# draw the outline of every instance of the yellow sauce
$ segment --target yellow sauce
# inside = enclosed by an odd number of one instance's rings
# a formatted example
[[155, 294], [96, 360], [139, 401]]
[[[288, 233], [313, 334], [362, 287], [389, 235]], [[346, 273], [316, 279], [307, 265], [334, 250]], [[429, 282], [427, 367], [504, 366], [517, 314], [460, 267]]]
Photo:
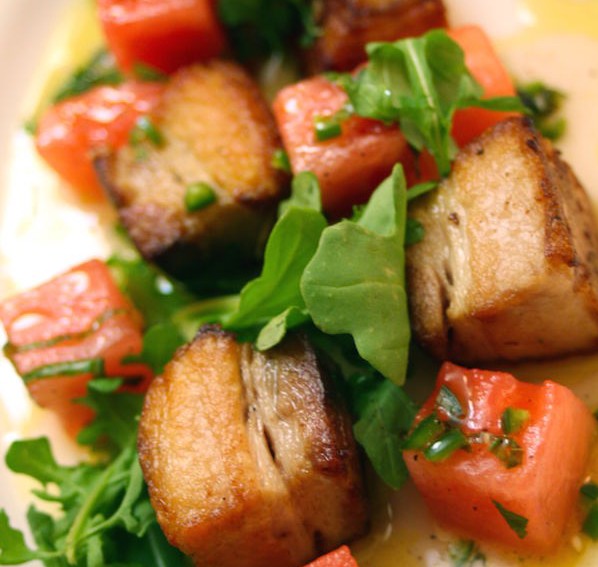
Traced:
[[[520, 81], [542, 80], [570, 95], [565, 109], [570, 127], [560, 146], [597, 204], [598, 196], [598, 0], [447, 0], [452, 24], [474, 21], [481, 24], [492, 33], [508, 67]], [[107, 207], [83, 207], [38, 159], [27, 136], [18, 133], [15, 137], [3, 208], [0, 212], [0, 260], [5, 268], [0, 280], [2, 296], [32, 286], [78, 262], [93, 256], [105, 256], [110, 248], [103, 228], [113, 213]], [[456, 538], [435, 524], [412, 485], [394, 493], [372, 481], [372, 533], [352, 546], [361, 567], [411, 567], [452, 565], [447, 551]], [[99, 43], [100, 37], [92, 12], [85, 3], [74, 2], [55, 38], [36, 84], [32, 88], [28, 112], [53, 89], [69, 67], [87, 57]], [[51, 417], [30, 405], [24, 388], [7, 361], [0, 358], [0, 369], [3, 379], [0, 397], [0, 431], [4, 432], [0, 448], [3, 452], [14, 437], [50, 434], [62, 459], [73, 459], [78, 455], [74, 446], [65, 439]], [[507, 368], [520, 378], [531, 380], [555, 379], [569, 386], [594, 410], [598, 407], [598, 355]], [[586, 536], [575, 535], [565, 541], [561, 553], [547, 558], [524, 558], [483, 547], [488, 567], [519, 566], [589, 567], [598, 564], [598, 544], [592, 544]], [[0, 466], [0, 483], [4, 505], [21, 528], [28, 498], [22, 483]], [[434, 378], [432, 369], [419, 385], [418, 397], [424, 396]], [[591, 466], [598, 479], [598, 454], [597, 450]]]

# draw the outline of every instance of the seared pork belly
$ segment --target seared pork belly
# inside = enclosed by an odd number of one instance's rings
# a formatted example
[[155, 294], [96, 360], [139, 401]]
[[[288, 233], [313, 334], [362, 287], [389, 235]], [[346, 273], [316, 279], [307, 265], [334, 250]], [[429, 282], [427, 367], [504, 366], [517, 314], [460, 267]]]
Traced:
[[541, 137], [527, 119], [513, 118], [497, 125], [461, 151], [450, 175], [436, 191], [416, 201], [409, 212], [425, 226], [425, 238], [407, 250], [407, 271], [413, 325], [416, 337], [438, 358], [470, 363], [501, 359], [512, 360], [555, 356], [598, 348], [598, 233], [589, 198], [572, 171], [549, 142]]
[[322, 0], [316, 3], [316, 22], [321, 31], [320, 37], [315, 41], [315, 45], [308, 51], [306, 66], [312, 74], [327, 70], [349, 71], [359, 64], [366, 60], [365, 45], [373, 41], [392, 41], [406, 37], [417, 36], [433, 28], [446, 27], [445, 9], [442, 0]]
[[158, 520], [169, 541], [191, 556], [198, 567], [296, 567], [364, 532], [367, 516], [359, 461], [348, 415], [308, 342], [296, 336], [264, 354], [254, 351], [250, 344], [239, 344], [232, 335], [214, 327], [203, 327], [193, 342], [179, 350], [162, 375], [154, 380], [147, 395], [140, 424], [138, 449], [141, 463]]
[[[144, 257], [156, 261], [172, 272], [183, 273], [200, 262], [232, 254], [242, 257], [252, 256], [263, 243], [276, 202], [280, 199], [286, 179], [272, 165], [272, 155], [280, 144], [274, 122], [268, 107], [251, 78], [237, 64], [215, 60], [206, 64], [184, 68], [171, 78], [161, 105], [149, 119], [156, 132], [134, 145], [128, 145], [114, 153], [98, 157], [95, 163], [100, 178], [119, 211], [121, 221]], [[185, 201], [189, 187], [200, 184], [215, 196], [215, 202], [191, 211]]]

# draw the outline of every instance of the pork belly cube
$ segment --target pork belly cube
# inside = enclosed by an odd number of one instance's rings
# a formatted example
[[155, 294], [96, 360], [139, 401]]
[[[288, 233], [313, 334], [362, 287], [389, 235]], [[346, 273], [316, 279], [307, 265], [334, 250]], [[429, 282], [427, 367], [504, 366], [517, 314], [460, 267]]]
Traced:
[[353, 205], [366, 202], [373, 191], [391, 172], [394, 165], [399, 161], [413, 161], [412, 153], [404, 137], [396, 125], [386, 125], [379, 121], [356, 116], [352, 116], [341, 122], [341, 135], [322, 141], [318, 140], [315, 133], [315, 121], [320, 118], [330, 116], [341, 110], [347, 101], [347, 96], [343, 89], [323, 76], [310, 78], [288, 86], [280, 91], [273, 102], [274, 115], [294, 174], [304, 171], [310, 171], [316, 175], [320, 184], [323, 208], [328, 213], [337, 216], [350, 214]]
[[181, 348], [149, 390], [141, 417], [138, 448], [142, 467], [159, 523], [169, 541], [193, 558], [195, 565], [227, 567], [298, 566], [364, 532], [367, 519], [359, 459], [352, 435], [350, 419], [311, 347], [304, 338], [294, 337], [267, 353], [255, 352], [249, 344], [239, 344], [233, 336], [215, 327], [203, 327], [191, 344]]
[[589, 199], [573, 172], [547, 140], [543, 140], [527, 119], [513, 118], [498, 124], [463, 149], [455, 161], [452, 173], [436, 191], [415, 202], [409, 212], [424, 225], [425, 239], [407, 249], [407, 270], [412, 319], [416, 337], [438, 358], [466, 362], [550, 357], [589, 350], [598, 347], [598, 234]]
[[[118, 208], [121, 221], [143, 256], [160, 264], [169, 271], [179, 274], [199, 263], [235, 254], [242, 258], [252, 256], [263, 242], [276, 204], [283, 192], [287, 179], [272, 166], [272, 156], [280, 144], [273, 118], [256, 85], [242, 68], [233, 63], [215, 60], [206, 64], [183, 68], [172, 77], [159, 107], [150, 117], [148, 138], [96, 159], [96, 168], [105, 187]], [[186, 204], [187, 190], [198, 183], [216, 198], [213, 202], [196, 210]]]
[[418, 36], [433, 28], [447, 26], [444, 6], [442, 0], [322, 0], [316, 13], [316, 22], [322, 33], [308, 53], [306, 63], [308, 70], [313, 74], [326, 70], [349, 71], [366, 59], [365, 46], [368, 42], [379, 41], [392, 41], [406, 37]]

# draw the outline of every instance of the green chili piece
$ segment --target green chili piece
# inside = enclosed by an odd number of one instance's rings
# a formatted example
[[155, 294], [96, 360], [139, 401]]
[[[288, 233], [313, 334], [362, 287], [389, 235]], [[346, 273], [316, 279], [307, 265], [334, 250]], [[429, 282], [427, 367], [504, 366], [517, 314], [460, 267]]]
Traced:
[[291, 173], [292, 171], [291, 164], [287, 152], [281, 148], [277, 148], [273, 154], [272, 159], [272, 166], [276, 169], [282, 170], [287, 173]]
[[434, 412], [419, 422], [407, 439], [404, 445], [403, 449], [423, 449], [427, 447], [439, 437], [445, 430], [445, 426], [438, 419], [437, 415]]
[[512, 468], [521, 464], [523, 459], [523, 449], [516, 441], [508, 437], [496, 437], [490, 445], [489, 450], [500, 459], [507, 468]]
[[501, 418], [501, 425], [505, 434], [510, 434], [517, 433], [526, 423], [529, 419], [530, 415], [529, 411], [524, 409], [511, 407], [507, 407], [504, 411]]
[[341, 124], [336, 119], [336, 115], [331, 117], [320, 117], [315, 119], [315, 133], [317, 141], [325, 141], [340, 136], [342, 132]]
[[157, 147], [160, 147], [164, 145], [164, 138], [161, 132], [156, 128], [149, 116], [140, 116], [136, 121], [134, 128], [130, 131], [129, 141], [132, 146], [137, 146], [142, 143], [147, 141]]
[[213, 188], [207, 182], [196, 182], [187, 187], [185, 195], [185, 204], [187, 211], [192, 212], [197, 211], [206, 207], [216, 201], [216, 194]]
[[435, 441], [424, 451], [424, 455], [427, 460], [434, 462], [442, 461], [448, 458], [458, 449], [468, 447], [469, 443], [467, 437], [458, 429], [451, 429]]

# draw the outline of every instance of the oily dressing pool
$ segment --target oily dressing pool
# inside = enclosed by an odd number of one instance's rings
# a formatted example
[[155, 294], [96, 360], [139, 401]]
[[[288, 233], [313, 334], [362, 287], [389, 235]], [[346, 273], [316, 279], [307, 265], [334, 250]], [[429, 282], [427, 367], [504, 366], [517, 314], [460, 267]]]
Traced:
[[[539, 80], [566, 93], [565, 113], [570, 127], [558, 145], [588, 191], [594, 203], [598, 202], [598, 0], [446, 0], [450, 24], [479, 23], [492, 35], [509, 70], [522, 83]], [[107, 204], [83, 203], [49, 171], [36, 155], [29, 136], [20, 130], [11, 134], [9, 158], [2, 163], [4, 185], [0, 190], [0, 296], [4, 297], [37, 284], [77, 263], [93, 257], [106, 257], [110, 250], [109, 230], [115, 215]], [[435, 524], [411, 484], [398, 492], [390, 492], [372, 479], [373, 524], [370, 534], [352, 546], [360, 567], [390, 567], [453, 566], [449, 552], [456, 538]], [[13, 111], [24, 117], [35, 112], [38, 102], [50, 93], [71, 66], [86, 59], [101, 41], [90, 2], [72, 2], [54, 33], [26, 99]], [[3, 357], [0, 361], [0, 425], [2, 454], [14, 438], [49, 435], [60, 461], [72, 461], [82, 456], [80, 450], [64, 436], [53, 417], [32, 405], [20, 380]], [[521, 378], [536, 381], [551, 378], [570, 386], [594, 411], [598, 406], [598, 355], [506, 368]], [[588, 567], [598, 565], [598, 548], [585, 537], [572, 533], [557, 556], [531, 559], [482, 547], [487, 567], [522, 566]], [[7, 507], [12, 523], [23, 529], [31, 484], [11, 474], [1, 465], [0, 470], [0, 507]], [[416, 398], [423, 399], [431, 389], [436, 369], [422, 357], [420, 380], [411, 387]], [[594, 458], [593, 470], [598, 474], [598, 458]], [[21, 0], [3, 0], [17, 4]]]

